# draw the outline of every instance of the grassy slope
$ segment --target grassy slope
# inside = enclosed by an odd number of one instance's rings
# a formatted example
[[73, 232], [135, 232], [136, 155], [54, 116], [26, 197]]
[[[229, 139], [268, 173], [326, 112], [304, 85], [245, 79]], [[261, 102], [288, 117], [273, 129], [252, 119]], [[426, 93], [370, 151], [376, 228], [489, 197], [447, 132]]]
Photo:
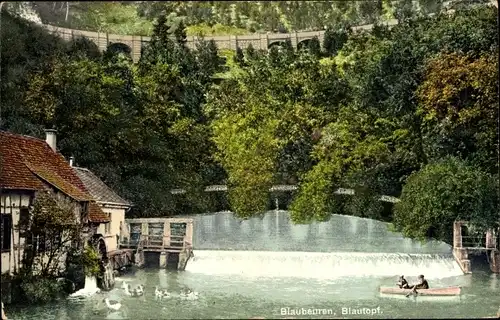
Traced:
[[[110, 2], [104, 3], [96, 3], [79, 7], [75, 6], [71, 12], [70, 19], [72, 28], [85, 30], [127, 35], [138, 35], [151, 36], [153, 29], [153, 22], [139, 16], [135, 5], [124, 5], [117, 3]], [[201, 34], [207, 36], [240, 35], [251, 33], [248, 30], [220, 24], [216, 24], [211, 27], [206, 24], [199, 24], [195, 25], [187, 26], [187, 36], [197, 36]], [[95, 25], [100, 26], [95, 31]]]

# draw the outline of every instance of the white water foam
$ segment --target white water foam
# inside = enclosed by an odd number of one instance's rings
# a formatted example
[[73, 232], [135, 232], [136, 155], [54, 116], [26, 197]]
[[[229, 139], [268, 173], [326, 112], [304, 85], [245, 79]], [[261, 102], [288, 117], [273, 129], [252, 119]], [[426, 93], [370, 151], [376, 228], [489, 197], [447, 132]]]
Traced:
[[95, 277], [91, 276], [87, 276], [85, 279], [85, 287], [75, 292], [70, 295], [71, 298], [79, 298], [88, 297], [94, 295], [94, 294], [99, 292], [100, 290], [97, 286], [97, 281]]
[[328, 253], [302, 252], [243, 251], [202, 250], [195, 252], [195, 256], [188, 262], [186, 270], [192, 273], [211, 274], [236, 274], [251, 277], [268, 277], [332, 279], [347, 277], [389, 277], [403, 274], [410, 277], [423, 274], [430, 279], [437, 279], [462, 275], [462, 271], [452, 255], [424, 254], [337, 252]]

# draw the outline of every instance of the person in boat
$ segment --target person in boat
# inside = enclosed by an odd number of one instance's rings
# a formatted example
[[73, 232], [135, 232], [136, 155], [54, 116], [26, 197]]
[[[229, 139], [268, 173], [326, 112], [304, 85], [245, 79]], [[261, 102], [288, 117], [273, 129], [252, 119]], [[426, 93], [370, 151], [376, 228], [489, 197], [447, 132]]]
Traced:
[[402, 275], [399, 277], [399, 281], [397, 282], [397, 286], [398, 285], [400, 289], [410, 289], [409, 283], [407, 281], [404, 277], [404, 275]]
[[418, 277], [419, 283], [410, 287], [412, 290], [407, 296], [413, 293], [418, 293], [417, 290], [418, 289], [429, 289], [429, 285], [427, 281], [426, 279], [425, 281], [424, 275], [419, 275]]

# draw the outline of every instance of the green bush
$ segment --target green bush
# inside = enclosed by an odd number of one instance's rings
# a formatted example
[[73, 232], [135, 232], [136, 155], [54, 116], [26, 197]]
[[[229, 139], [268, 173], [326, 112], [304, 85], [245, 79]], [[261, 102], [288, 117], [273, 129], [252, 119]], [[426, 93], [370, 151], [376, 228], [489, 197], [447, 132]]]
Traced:
[[94, 248], [90, 246], [86, 246], [83, 252], [82, 257], [82, 264], [83, 264], [86, 276], [95, 276], [97, 277], [100, 273], [100, 271], [99, 256], [97, 252]]
[[473, 166], [469, 165], [462, 160], [452, 157], [448, 157], [436, 163], [430, 164], [409, 177], [403, 189], [400, 202], [395, 205], [394, 224], [406, 236], [423, 240], [430, 238], [444, 241], [451, 244], [453, 235], [453, 223], [457, 220], [469, 221], [478, 230], [484, 231], [489, 227], [494, 227], [500, 219], [498, 208], [498, 184], [497, 179]]
[[55, 300], [63, 295], [64, 293], [63, 283], [56, 280], [57, 279], [32, 277], [33, 278], [25, 278], [21, 280], [20, 288], [21, 288], [24, 297], [28, 302], [36, 304], [41, 303], [46, 303]]

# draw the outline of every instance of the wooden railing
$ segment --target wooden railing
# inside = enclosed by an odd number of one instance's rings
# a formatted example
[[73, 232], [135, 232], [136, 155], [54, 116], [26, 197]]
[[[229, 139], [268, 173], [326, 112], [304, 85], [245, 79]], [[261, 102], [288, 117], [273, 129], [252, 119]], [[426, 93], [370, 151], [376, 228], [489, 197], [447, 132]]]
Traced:
[[487, 249], [497, 249], [495, 241], [487, 241], [487, 239], [486, 235], [475, 235], [473, 236], [462, 236], [462, 243], [461, 248], [468, 249], [478, 249], [476, 250], [482, 249], [486, 250]]
[[140, 235], [139, 239], [124, 238], [120, 239], [120, 246], [135, 247], [140, 243], [143, 248], [177, 248], [181, 249], [192, 248], [192, 244], [185, 240], [186, 236], [172, 236], [150, 235]]

